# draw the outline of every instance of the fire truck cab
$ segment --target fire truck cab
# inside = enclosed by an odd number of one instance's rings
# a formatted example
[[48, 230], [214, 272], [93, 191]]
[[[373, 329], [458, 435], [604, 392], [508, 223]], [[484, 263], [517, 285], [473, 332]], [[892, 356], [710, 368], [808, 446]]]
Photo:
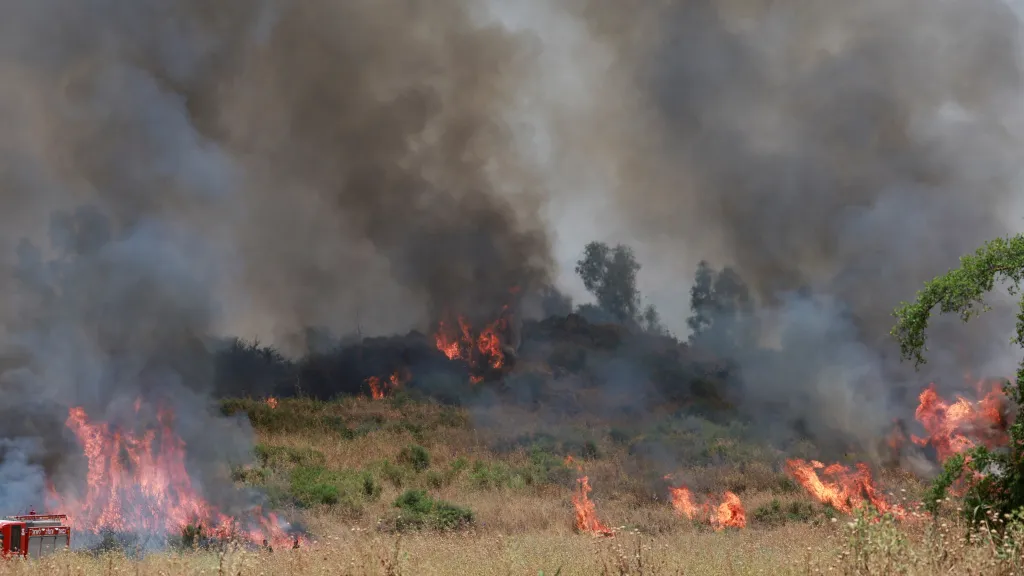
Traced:
[[21, 516], [10, 516], [0, 519], [0, 553], [3, 557], [20, 556], [28, 558], [42, 558], [70, 546], [71, 531], [66, 515], [41, 515], [32, 514]]

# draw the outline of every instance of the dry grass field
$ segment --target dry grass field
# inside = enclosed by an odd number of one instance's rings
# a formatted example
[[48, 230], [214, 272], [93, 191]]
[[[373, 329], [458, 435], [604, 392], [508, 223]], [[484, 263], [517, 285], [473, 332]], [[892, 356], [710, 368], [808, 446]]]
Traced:
[[[518, 446], [499, 448], [502, 435], [473, 424], [467, 412], [438, 406], [386, 401], [355, 400], [326, 404], [284, 399], [274, 410], [251, 401], [234, 407], [249, 412], [257, 432], [257, 464], [232, 471], [238, 481], [261, 486], [282, 509], [305, 524], [312, 541], [298, 549], [257, 550], [229, 547], [165, 551], [129, 558], [123, 553], [70, 552], [41, 561], [12, 561], [0, 564], [0, 575], [161, 575], [184, 574], [276, 575], [507, 575], [684, 574], [688, 575], [803, 574], [951, 574], [1022, 575], [1022, 552], [998, 547], [990, 539], [974, 534], [968, 542], [967, 530], [950, 505], [940, 518], [913, 515], [900, 522], [837, 514], [827, 510], [790, 482], [769, 451], [735, 449], [735, 462], [726, 454], [714, 465], [679, 470], [698, 491], [734, 490], [742, 499], [748, 520], [746, 528], [719, 530], [679, 517], [623, 443], [605, 437], [583, 451], [592, 455], [581, 464], [594, 489], [591, 495], [600, 519], [617, 531], [614, 537], [597, 536], [575, 530], [573, 495], [577, 470], [564, 466], [558, 451]], [[429, 519], [417, 527], [409, 524], [407, 511], [395, 507], [396, 500], [408, 490], [424, 490], [430, 497], [472, 512], [473, 521], [442, 531]], [[887, 471], [879, 482], [909, 507], [919, 497], [924, 484], [898, 471]], [[530, 429], [530, 413], [516, 414], [503, 407], [500, 417], [517, 420], [518, 431]], [[423, 446], [428, 456], [418, 455], [410, 446]], [[487, 422], [488, 414], [477, 415], [477, 422]], [[732, 441], [719, 437], [716, 446]]]

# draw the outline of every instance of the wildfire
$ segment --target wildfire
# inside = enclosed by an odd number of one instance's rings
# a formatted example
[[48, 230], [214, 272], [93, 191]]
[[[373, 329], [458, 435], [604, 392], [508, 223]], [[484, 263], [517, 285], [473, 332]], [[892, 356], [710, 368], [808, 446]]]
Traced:
[[70, 408], [66, 425], [76, 436], [87, 460], [87, 489], [84, 497], [59, 494], [51, 485], [48, 506], [52, 510], [67, 514], [73, 528], [78, 531], [96, 533], [106, 530], [139, 532], [155, 534], [177, 534], [188, 524], [201, 524], [208, 534], [223, 538], [239, 537], [252, 542], [268, 539], [278, 545], [292, 544], [293, 540], [284, 530], [285, 524], [272, 514], [264, 515], [259, 511], [242, 526], [239, 521], [220, 512], [206, 501], [194, 487], [185, 465], [185, 444], [173, 430], [173, 412], [162, 408], [157, 414], [158, 427], [140, 433], [114, 428], [105, 423], [92, 422], [83, 407]]
[[278, 399], [274, 397], [271, 396], [266, 399], [266, 404], [272, 409], [276, 409], [278, 405]]
[[578, 491], [573, 495], [572, 499], [575, 509], [575, 525], [577, 529], [582, 532], [590, 532], [597, 535], [609, 537], [614, 535], [614, 531], [599, 520], [596, 513], [596, 508], [593, 502], [589, 497], [589, 494], [592, 490], [587, 476], [583, 476], [577, 479]]
[[951, 404], [938, 395], [934, 384], [929, 385], [919, 396], [919, 405], [915, 413], [916, 418], [926, 430], [927, 437], [910, 436], [913, 442], [921, 446], [932, 445], [935, 449], [939, 460], [943, 461], [955, 454], [962, 453], [975, 447], [978, 443], [989, 448], [1008, 444], [1007, 422], [1004, 416], [1007, 400], [1002, 391], [1000, 381], [979, 381], [976, 386], [980, 400], [974, 403], [960, 396]]
[[375, 400], [381, 400], [385, 398], [389, 390], [394, 390], [402, 386], [407, 380], [398, 369], [385, 380], [377, 376], [368, 377], [365, 381], [369, 388], [371, 393], [371, 397]]
[[[500, 318], [476, 332], [466, 318], [461, 316], [456, 320], [457, 327], [443, 321], [439, 323], [438, 329], [434, 336], [436, 348], [443, 353], [451, 360], [462, 360], [469, 364], [471, 369], [478, 372], [482, 369], [502, 370], [507, 363], [501, 344], [501, 335], [508, 330], [508, 306], [504, 306]], [[471, 381], [475, 384], [485, 379], [478, 373], [471, 375]]]
[[[577, 479], [577, 490], [572, 497], [575, 510], [575, 526], [578, 531], [592, 533], [599, 536], [612, 537], [616, 532], [599, 520], [594, 502], [588, 497], [592, 490], [588, 476], [584, 475]], [[575, 461], [571, 456], [566, 456], [565, 465], [573, 465], [582, 475], [582, 466]]]
[[846, 513], [870, 503], [881, 513], [891, 513], [898, 517], [904, 517], [904, 512], [900, 507], [890, 503], [879, 494], [867, 464], [859, 463], [852, 468], [837, 463], [826, 466], [818, 461], [807, 461], [800, 459], [789, 459], [786, 464], [788, 472], [818, 501], [830, 505], [837, 510]]
[[698, 506], [690, 489], [684, 486], [669, 487], [673, 507], [678, 515], [683, 516], [691, 520], [698, 520], [707, 521], [717, 530], [722, 530], [729, 527], [736, 528], [744, 528], [746, 524], [746, 515], [740, 499], [736, 494], [730, 491], [724, 492], [721, 502], [713, 503], [710, 498], [703, 505]]

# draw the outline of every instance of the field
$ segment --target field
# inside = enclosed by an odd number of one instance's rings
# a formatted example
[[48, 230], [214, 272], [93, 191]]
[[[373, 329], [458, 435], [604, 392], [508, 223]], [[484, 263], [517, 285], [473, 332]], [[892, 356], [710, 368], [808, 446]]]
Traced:
[[[737, 492], [747, 514], [747, 527], [719, 530], [678, 516], [657, 478], [662, 470], [645, 470], [635, 452], [636, 440], [619, 428], [601, 428], [585, 421], [546, 423], [527, 411], [475, 412], [397, 398], [380, 401], [353, 399], [329, 403], [284, 398], [273, 408], [260, 401], [224, 401], [225, 413], [248, 412], [257, 433], [256, 465], [229, 471], [239, 483], [261, 486], [282, 510], [303, 522], [312, 541], [296, 550], [197, 549], [145, 555], [140, 561], [122, 553], [69, 553], [38, 563], [14, 561], [0, 565], [0, 574], [252, 574], [381, 574], [386, 575], [535, 574], [1020, 574], [1021, 551], [1003, 550], [982, 536], [966, 541], [967, 531], [950, 505], [937, 519], [911, 513], [902, 521], [841, 514], [812, 500], [782, 469], [780, 453], [731, 438], [731, 429], [711, 424], [655, 427], [709, 456], [709, 463], [677, 471], [696, 493]], [[564, 460], [572, 455], [592, 484], [597, 516], [617, 532], [611, 538], [576, 531], [573, 497], [580, 472]], [[909, 509], [920, 498], [925, 485], [897, 470], [883, 471], [878, 483]], [[500, 420], [516, 420], [516, 434], [499, 433], [494, 426], [473, 425]]]

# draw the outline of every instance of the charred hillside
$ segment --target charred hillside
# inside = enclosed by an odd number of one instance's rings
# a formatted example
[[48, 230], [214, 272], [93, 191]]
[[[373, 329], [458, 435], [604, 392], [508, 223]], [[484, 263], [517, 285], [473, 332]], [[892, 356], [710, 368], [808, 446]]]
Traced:
[[216, 392], [219, 397], [310, 397], [324, 401], [346, 396], [382, 397], [400, 393], [445, 403], [469, 405], [481, 402], [502, 402], [573, 413], [592, 412], [596, 415], [648, 413], [656, 409], [691, 410], [710, 416], [723, 416], [736, 408], [730, 400], [739, 374], [728, 360], [703, 353], [690, 344], [667, 335], [633, 331], [621, 325], [593, 323], [576, 313], [523, 322], [520, 349], [501, 354], [500, 364], [489, 354], [447, 355], [441, 336], [412, 331], [404, 335], [367, 338], [354, 342], [336, 344], [294, 360], [286, 358], [271, 347], [236, 339], [220, 343], [214, 353]]

